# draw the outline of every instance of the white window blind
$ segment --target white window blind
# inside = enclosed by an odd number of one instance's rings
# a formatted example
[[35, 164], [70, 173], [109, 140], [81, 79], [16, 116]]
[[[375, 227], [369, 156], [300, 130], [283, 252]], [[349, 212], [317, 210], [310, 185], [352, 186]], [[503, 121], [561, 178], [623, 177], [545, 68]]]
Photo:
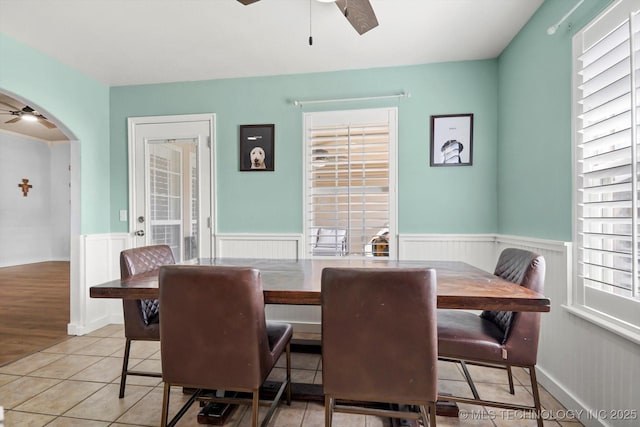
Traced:
[[574, 91], [576, 102], [574, 109], [576, 134], [575, 138], [576, 206], [576, 241], [577, 303], [619, 319], [623, 322], [640, 325], [638, 311], [640, 307], [639, 250], [640, 238], [638, 216], [640, 206], [638, 189], [638, 139], [639, 99], [640, 29], [637, 13], [631, 2], [622, 1], [578, 34], [574, 40]]
[[382, 121], [366, 121], [365, 115], [353, 120], [342, 120], [334, 124], [325, 120], [306, 120], [307, 166], [306, 212], [308, 252], [313, 255], [329, 256], [364, 255], [376, 255], [389, 256], [390, 239], [389, 227], [392, 203], [390, 195], [391, 165], [390, 137], [394, 123], [388, 120], [388, 115], [382, 115]]
[[188, 189], [191, 194], [190, 219], [189, 235], [185, 236], [185, 259], [188, 260], [198, 257], [198, 235], [199, 225], [198, 221], [199, 201], [198, 197], [199, 189], [197, 161], [197, 156], [195, 150], [189, 153], [189, 168], [191, 172], [191, 184], [189, 189]]
[[149, 144], [149, 160], [148, 177], [150, 200], [150, 216], [151, 244], [166, 244], [170, 246], [177, 260], [182, 260], [181, 244], [182, 234], [182, 152], [170, 145], [172, 144], [163, 142]]

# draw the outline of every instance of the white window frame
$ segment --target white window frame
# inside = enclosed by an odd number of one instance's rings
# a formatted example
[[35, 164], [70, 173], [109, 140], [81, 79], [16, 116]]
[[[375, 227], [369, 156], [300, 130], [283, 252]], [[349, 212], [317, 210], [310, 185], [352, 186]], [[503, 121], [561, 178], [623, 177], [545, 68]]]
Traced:
[[[573, 247], [573, 271], [569, 286], [567, 303], [564, 307], [570, 312], [634, 342], [640, 344], [640, 299], [622, 296], [586, 285], [581, 276], [581, 260], [580, 235], [581, 229], [580, 204], [580, 151], [577, 144], [581, 144], [581, 109], [579, 102], [581, 95], [579, 87], [581, 80], [579, 73], [581, 67], [579, 57], [599, 40], [607, 35], [629, 18], [631, 12], [638, 10], [638, 0], [619, 0], [613, 4], [573, 37], [572, 116], [573, 194], [573, 239], [575, 243]], [[632, 286], [639, 293], [638, 263], [640, 256], [638, 248], [640, 241], [639, 223], [637, 215], [640, 181], [636, 172], [636, 184], [632, 184], [632, 193], [636, 196], [631, 208], [637, 214], [632, 223], [632, 275], [635, 279]], [[638, 111], [640, 89], [631, 90], [632, 107], [630, 115], [635, 113], [638, 120]], [[631, 155], [640, 150], [639, 137], [636, 131], [638, 123], [632, 121], [631, 139], [635, 141], [635, 148], [630, 149]], [[631, 67], [637, 75], [640, 65], [637, 54], [631, 61]], [[640, 84], [635, 78], [630, 78], [631, 85], [637, 88]], [[630, 49], [638, 51], [637, 38]]]
[[[371, 123], [370, 116], [376, 117], [383, 114], [388, 117], [389, 127], [389, 218], [388, 226], [390, 239], [388, 259], [397, 259], [398, 253], [397, 210], [397, 157], [398, 135], [398, 107], [389, 108], [378, 108], [312, 112], [303, 113], [303, 157], [302, 161], [304, 178], [303, 193], [303, 215], [302, 256], [306, 258], [319, 257], [310, 253], [309, 226], [311, 219], [308, 213], [307, 205], [309, 201], [309, 170], [312, 166], [310, 161], [311, 155], [308, 151], [309, 143], [307, 130], [312, 126], [313, 116], [328, 115], [340, 116], [362, 123]], [[365, 255], [360, 256], [349, 255], [350, 258], [364, 258]]]

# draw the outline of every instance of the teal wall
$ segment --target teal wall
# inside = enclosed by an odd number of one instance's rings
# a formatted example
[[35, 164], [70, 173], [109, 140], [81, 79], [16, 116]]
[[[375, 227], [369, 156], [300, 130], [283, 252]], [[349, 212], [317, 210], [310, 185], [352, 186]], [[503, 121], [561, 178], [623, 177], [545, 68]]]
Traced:
[[571, 110], [572, 36], [609, 4], [610, 0], [587, 0], [551, 37], [546, 31], [571, 9], [574, 3], [554, 0], [546, 0], [499, 58], [498, 121], [498, 230], [500, 234], [527, 236], [567, 241], [572, 240], [572, 161]]
[[110, 187], [109, 146], [109, 88], [9, 37], [0, 32], [0, 91], [8, 92], [35, 104], [67, 129], [70, 138], [80, 140], [81, 162], [81, 233], [86, 234], [110, 232], [109, 191]]
[[[217, 122], [216, 140], [218, 232], [302, 233], [303, 140], [302, 113], [320, 109], [307, 107], [303, 110], [290, 104], [292, 100], [347, 98], [410, 92], [412, 97], [406, 99], [324, 105], [325, 110], [398, 106], [399, 114], [399, 191], [399, 231], [403, 233], [492, 233], [497, 231], [497, 67], [497, 60], [486, 60], [338, 72], [253, 78], [215, 80], [183, 83], [113, 87], [110, 96], [111, 140], [111, 231], [127, 231], [127, 224], [118, 220], [118, 210], [128, 209], [127, 182], [127, 117], [201, 113], [215, 113]], [[474, 113], [474, 140], [473, 167], [433, 168], [429, 166], [430, 114]], [[239, 124], [275, 123], [275, 171], [257, 174], [239, 172]]]
[[[399, 106], [399, 232], [404, 233], [500, 233], [571, 241], [572, 202], [571, 123], [571, 39], [574, 33], [609, 4], [611, 0], [587, 0], [552, 37], [545, 31], [571, 8], [567, 1], [547, 0], [497, 60], [458, 62], [340, 72], [108, 88], [49, 57], [0, 33], [0, 90], [17, 95], [42, 108], [81, 143], [81, 231], [85, 234], [126, 231], [127, 224], [118, 221], [118, 210], [128, 209], [126, 127], [126, 117], [213, 112], [217, 117], [217, 172], [218, 232], [302, 232], [302, 110], [291, 105], [289, 100], [367, 96], [408, 91], [413, 97], [401, 100], [327, 105], [322, 109], [337, 109]], [[435, 168], [428, 167], [429, 118], [431, 114], [475, 113], [473, 167]], [[276, 172], [254, 174], [238, 172], [238, 125], [255, 123], [276, 123]], [[252, 201], [240, 195], [250, 193], [258, 198]]]

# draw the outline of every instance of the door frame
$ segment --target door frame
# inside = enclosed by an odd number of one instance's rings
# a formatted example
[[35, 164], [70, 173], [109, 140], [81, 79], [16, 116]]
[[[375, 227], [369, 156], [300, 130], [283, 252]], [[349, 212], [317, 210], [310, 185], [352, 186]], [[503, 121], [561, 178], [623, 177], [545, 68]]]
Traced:
[[210, 156], [208, 160], [210, 164], [210, 204], [209, 208], [211, 217], [209, 227], [209, 236], [211, 248], [211, 257], [215, 258], [215, 228], [217, 213], [215, 172], [216, 122], [216, 118], [215, 113], [207, 113], [205, 114], [169, 115], [163, 116], [131, 117], [127, 118], [128, 126], [128, 202], [129, 206], [128, 219], [128, 232], [133, 246], [135, 247], [135, 240], [133, 237], [136, 230], [136, 223], [135, 219], [139, 215], [136, 211], [136, 191], [135, 172], [136, 156], [135, 152], [136, 130], [136, 125], [151, 124], [161, 124], [187, 122], [202, 121], [208, 121], [210, 137]]

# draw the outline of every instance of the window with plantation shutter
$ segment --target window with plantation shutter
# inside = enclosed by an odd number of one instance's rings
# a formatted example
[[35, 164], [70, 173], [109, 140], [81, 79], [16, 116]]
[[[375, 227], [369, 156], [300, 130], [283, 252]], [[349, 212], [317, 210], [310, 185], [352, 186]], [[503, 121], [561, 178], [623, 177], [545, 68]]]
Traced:
[[635, 333], [640, 332], [640, 291], [639, 268], [640, 225], [638, 221], [640, 202], [638, 166], [639, 152], [638, 128], [640, 97], [640, 54], [640, 21], [638, 17], [638, 2], [618, 1], [574, 37], [574, 53], [575, 185], [576, 191], [575, 228], [575, 292], [571, 303]]
[[305, 157], [306, 181], [305, 196], [305, 232], [307, 256], [395, 256], [394, 242], [395, 194], [395, 177], [394, 173], [396, 128], [396, 109], [372, 109], [314, 113], [305, 113]]

